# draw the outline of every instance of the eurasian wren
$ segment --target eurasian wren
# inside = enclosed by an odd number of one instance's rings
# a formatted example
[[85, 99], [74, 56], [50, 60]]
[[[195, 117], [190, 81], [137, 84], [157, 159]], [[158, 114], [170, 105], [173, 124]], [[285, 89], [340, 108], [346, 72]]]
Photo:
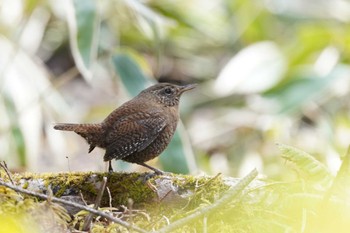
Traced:
[[195, 84], [182, 86], [166, 83], [159, 83], [148, 88], [139, 93], [136, 97], [125, 103], [109, 114], [105, 120], [101, 123], [95, 124], [70, 124], [62, 123], [54, 126], [55, 130], [73, 131], [83, 137], [90, 146], [89, 153], [96, 147], [104, 148], [106, 151], [104, 157], [104, 161], [109, 161], [109, 171], [113, 171], [111, 164], [112, 159], [121, 160], [141, 165], [153, 170], [158, 174], [162, 174], [162, 171], [144, 163], [160, 155], [165, 149], [171, 140], [176, 129], [179, 118], [179, 100], [182, 93], [195, 88]]

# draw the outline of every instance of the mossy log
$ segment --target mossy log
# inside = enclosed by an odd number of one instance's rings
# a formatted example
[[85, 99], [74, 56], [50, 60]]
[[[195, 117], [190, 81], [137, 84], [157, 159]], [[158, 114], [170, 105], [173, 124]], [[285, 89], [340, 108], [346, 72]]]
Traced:
[[196, 191], [205, 189], [206, 198], [211, 199], [216, 195], [223, 192], [237, 183], [239, 179], [228, 177], [224, 178], [219, 175], [214, 177], [208, 176], [174, 175], [175, 174], [158, 176], [148, 179], [149, 173], [117, 173], [79, 172], [71, 173], [44, 173], [40, 174], [32, 173], [17, 174], [13, 175], [13, 179], [18, 186], [29, 190], [46, 194], [48, 189], [52, 190], [54, 196], [69, 199], [83, 203], [83, 201], [89, 204], [93, 204], [99, 190], [101, 183], [103, 177], [107, 177], [107, 185], [110, 195], [105, 191], [102, 199], [101, 206], [107, 206], [111, 204], [112, 206], [129, 205], [131, 200], [134, 205], [138, 207], [162, 202], [168, 204], [179, 204], [179, 202], [187, 202]]
[[[204, 206], [209, 206], [222, 197], [223, 195], [230, 187], [235, 186], [240, 179], [227, 177], [223, 177], [219, 174], [213, 177], [207, 176], [202, 176], [180, 175], [170, 174], [152, 177], [148, 179], [149, 173], [122, 173], [75, 172], [71, 173], [50, 173], [36, 174], [32, 173], [16, 174], [12, 174], [12, 178], [16, 186], [39, 193], [49, 193], [52, 191], [53, 196], [85, 205], [89, 205], [94, 203], [97, 195], [100, 191], [101, 184], [103, 177], [107, 177], [107, 184], [99, 208], [113, 209], [115, 212], [122, 213], [117, 216], [127, 220], [131, 218], [136, 225], [152, 229], [158, 229], [167, 225], [170, 221], [174, 221], [183, 217]], [[68, 206], [63, 206], [74, 219], [74, 228], [81, 229], [82, 224], [78, 221], [86, 219], [81, 217], [80, 209], [72, 208]], [[1, 171], [0, 178], [4, 181], [9, 182], [8, 175]], [[258, 180], [250, 183], [250, 187], [255, 187], [261, 184]], [[100, 226], [94, 222], [94, 227]], [[73, 227], [72, 223], [69, 228]], [[254, 201], [253, 197], [250, 201]], [[108, 226], [104, 223], [104, 227]]]

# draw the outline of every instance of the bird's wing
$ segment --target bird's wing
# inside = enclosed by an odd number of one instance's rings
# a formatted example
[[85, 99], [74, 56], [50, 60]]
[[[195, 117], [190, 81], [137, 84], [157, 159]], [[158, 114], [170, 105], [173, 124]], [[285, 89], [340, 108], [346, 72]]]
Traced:
[[109, 144], [106, 148], [106, 152], [104, 156], [104, 160], [107, 161], [114, 159], [120, 159], [124, 158], [133, 153], [141, 151], [151, 144], [155, 140], [159, 133], [163, 130], [166, 125], [166, 119], [158, 113], [153, 113], [151, 114], [137, 114], [131, 115], [124, 119], [115, 123], [112, 129], [108, 132], [107, 136], [107, 140]]

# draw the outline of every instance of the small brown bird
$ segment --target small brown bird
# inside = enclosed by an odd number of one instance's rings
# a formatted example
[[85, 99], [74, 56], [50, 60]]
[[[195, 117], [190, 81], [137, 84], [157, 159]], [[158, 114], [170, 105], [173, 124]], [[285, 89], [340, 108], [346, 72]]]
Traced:
[[111, 164], [112, 159], [119, 159], [127, 162], [136, 163], [152, 170], [157, 174], [162, 174], [162, 171], [146, 164], [145, 162], [154, 158], [162, 153], [169, 143], [176, 129], [179, 118], [179, 111], [178, 109], [180, 96], [186, 91], [193, 89], [197, 85], [193, 84], [182, 86], [166, 83], [159, 83], [148, 88], [139, 93], [136, 97], [125, 103], [108, 115], [106, 119], [101, 123], [95, 124], [70, 124], [62, 123], [54, 126], [55, 130], [73, 131], [81, 136], [90, 144], [89, 153], [96, 147], [104, 148], [106, 151], [104, 157], [104, 161], [109, 161], [109, 172], [113, 171]]

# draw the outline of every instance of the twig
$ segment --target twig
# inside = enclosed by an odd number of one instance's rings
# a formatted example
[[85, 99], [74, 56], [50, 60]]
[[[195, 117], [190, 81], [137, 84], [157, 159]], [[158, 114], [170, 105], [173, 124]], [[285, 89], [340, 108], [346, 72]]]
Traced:
[[159, 201], [160, 202], [162, 202], [169, 194], [173, 192], [173, 190], [169, 190]]
[[112, 208], [112, 198], [110, 190], [107, 186], [106, 188], [109, 198], [109, 207]]
[[200, 187], [206, 186], [211, 183], [215, 180], [222, 175], [222, 173], [218, 173], [213, 177], [211, 178], [203, 184], [201, 185], [196, 185], [195, 189], [196, 187], [196, 189]]
[[[107, 181], [107, 177], [103, 177], [101, 186], [100, 187], [99, 191], [94, 204], [94, 209], [96, 209], [97, 210], [101, 202], [102, 197], [106, 186]], [[85, 219], [83, 227], [83, 231], [88, 231], [90, 229], [90, 225], [92, 221], [93, 217], [93, 215], [91, 212]]]
[[5, 161], [1, 161], [3, 162], [0, 162], [0, 166], [3, 168], [7, 175], [12, 185], [13, 184], [14, 186], [14, 182], [12, 178], [11, 174], [8, 169], [7, 165]]
[[66, 156], [68, 168], [68, 171], [71, 172], [70, 163], [69, 157], [67, 156]]
[[82, 193], [80, 189], [79, 191], [79, 195], [83, 203], [87, 206], [88, 206], [88, 205], [85, 199], [84, 198], [83, 194]]
[[254, 169], [246, 176], [242, 179], [233, 187], [229, 190], [227, 192], [222, 198], [217, 201], [212, 205], [205, 207], [186, 217], [178, 220], [171, 224], [160, 229], [157, 233], [163, 233], [170, 232], [183, 226], [189, 222], [201, 217], [206, 216], [208, 213], [213, 212], [218, 209], [222, 207], [228, 203], [240, 193], [245, 187], [249, 185], [250, 182], [254, 180], [258, 173], [256, 169]]
[[130, 217], [129, 218], [132, 223], [133, 219], [133, 200], [130, 198], [128, 198], [127, 211], [128, 212], [130, 213]]
[[170, 222], [169, 218], [164, 215], [161, 217], [164, 218], [168, 226], [169, 224], [170, 226]]
[[86, 206], [59, 198], [56, 197], [48, 197], [48, 195], [42, 194], [37, 193], [32, 191], [26, 190], [0, 180], [0, 185], [2, 185], [9, 188], [22, 193], [40, 198], [46, 200], [50, 199], [54, 202], [56, 202], [70, 206], [83, 210], [87, 211], [94, 214], [98, 215], [116, 223], [126, 228], [131, 229], [137, 232], [143, 233], [147, 233], [148, 232], [136, 226], [129, 224], [129, 223], [122, 220], [116, 218], [107, 213], [94, 209], [90, 207]]

